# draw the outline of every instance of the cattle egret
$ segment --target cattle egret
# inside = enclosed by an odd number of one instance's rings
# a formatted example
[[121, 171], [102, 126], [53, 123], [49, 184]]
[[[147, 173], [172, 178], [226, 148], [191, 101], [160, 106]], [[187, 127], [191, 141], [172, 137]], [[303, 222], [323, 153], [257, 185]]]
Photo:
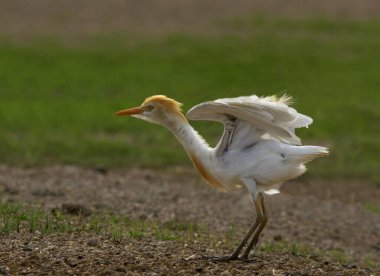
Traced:
[[[245, 186], [253, 201], [257, 215], [252, 227], [232, 255], [224, 257], [212, 257], [216, 260], [224, 261], [235, 260], [249, 260], [249, 255], [252, 249], [257, 245], [259, 237], [267, 223], [268, 219], [265, 207], [264, 194], [271, 195], [279, 193], [280, 186], [283, 182], [298, 177], [306, 171], [304, 164], [318, 157], [328, 155], [329, 151], [326, 147], [312, 146], [301, 146], [301, 139], [295, 135], [295, 128], [306, 127], [312, 123], [312, 118], [299, 113], [295, 109], [290, 107], [292, 99], [285, 95], [279, 98], [274, 96], [266, 97], [259, 97], [255, 95], [232, 98], [227, 98], [204, 102], [197, 105], [190, 109], [185, 117], [181, 110], [182, 104], [163, 95], [155, 95], [146, 99], [141, 106], [119, 111], [115, 115], [128, 115], [164, 126], [172, 132], [182, 145], [198, 171], [204, 180], [213, 187], [223, 191], [227, 191], [235, 187]], [[212, 149], [199, 134], [190, 126], [186, 117], [192, 120], [206, 120], [219, 122], [224, 124], [224, 133], [216, 147]], [[252, 238], [242, 255], [239, 255], [251, 236]]]

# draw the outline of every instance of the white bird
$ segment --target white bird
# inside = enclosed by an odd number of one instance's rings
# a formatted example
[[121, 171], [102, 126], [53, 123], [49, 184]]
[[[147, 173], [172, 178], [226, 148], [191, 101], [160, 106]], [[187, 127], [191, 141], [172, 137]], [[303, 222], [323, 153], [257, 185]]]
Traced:
[[[295, 128], [306, 127], [312, 123], [312, 118], [299, 113], [290, 106], [292, 98], [285, 95], [280, 98], [274, 96], [268, 97], [248, 96], [221, 99], [200, 103], [189, 110], [186, 116], [192, 120], [206, 120], [219, 122], [224, 124], [224, 133], [216, 147], [212, 149], [199, 134], [195, 131], [181, 111], [182, 104], [163, 95], [156, 95], [146, 99], [141, 106], [116, 112], [115, 115], [128, 115], [154, 123], [160, 124], [170, 130], [182, 145], [200, 174], [207, 183], [220, 190], [227, 191], [235, 187], [245, 186], [253, 201], [257, 215], [255, 222], [247, 234], [232, 255], [224, 257], [212, 257], [216, 260], [249, 260], [249, 255], [251, 251], [257, 244], [260, 235], [268, 220], [264, 199], [264, 194], [272, 195], [278, 193], [281, 185], [285, 181], [298, 177], [306, 171], [304, 164], [318, 157], [329, 155], [327, 147], [311, 146], [301, 146], [301, 142], [295, 133]], [[240, 253], [251, 236], [254, 236], [240, 257]]]

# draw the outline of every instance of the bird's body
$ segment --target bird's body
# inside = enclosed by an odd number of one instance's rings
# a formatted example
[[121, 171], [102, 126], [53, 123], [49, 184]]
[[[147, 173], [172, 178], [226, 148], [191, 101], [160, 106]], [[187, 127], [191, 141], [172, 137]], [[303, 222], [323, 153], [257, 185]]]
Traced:
[[[172, 124], [172, 128], [170, 129], [183, 146], [199, 172], [206, 181], [214, 187], [224, 191], [245, 185], [249, 190], [254, 192], [264, 192], [273, 191], [278, 188], [284, 182], [300, 175], [306, 171], [304, 163], [318, 156], [324, 148], [309, 146], [296, 146], [285, 144], [270, 138], [258, 138], [254, 145], [233, 148], [225, 151], [219, 156], [216, 148], [211, 148], [196, 131], [192, 128], [190, 124], [179, 121]], [[256, 191], [251, 186], [254, 181], [257, 186]], [[311, 156], [310, 153], [316, 153]]]
[[236, 187], [245, 186], [253, 199], [258, 216], [255, 223], [236, 251], [230, 256], [222, 260], [238, 259], [240, 252], [249, 238], [255, 232], [254, 237], [241, 258], [247, 259], [252, 247], [256, 245], [258, 238], [266, 223], [267, 218], [265, 210], [263, 193], [270, 194], [278, 194], [282, 182], [298, 177], [306, 171], [305, 163], [317, 157], [329, 154], [326, 147], [312, 146], [301, 146], [301, 141], [295, 134], [295, 129], [299, 127], [306, 127], [313, 122], [310, 117], [301, 114], [289, 106], [290, 98], [285, 96], [279, 99], [272, 97], [261, 98], [254, 96], [242, 97], [205, 102], [194, 107], [186, 114], [189, 119], [215, 121], [225, 124], [224, 133], [216, 148], [211, 148], [205, 141], [191, 126], [181, 111], [181, 104], [160, 94], [146, 99], [142, 106], [117, 112], [116, 115], [129, 115], [163, 125], [170, 130], [183, 146], [198, 171], [205, 181], [215, 188], [226, 191]]
[[[212, 167], [217, 177], [225, 187], [230, 188], [231, 184], [240, 186], [244, 185], [254, 194], [260, 192], [271, 194], [279, 192], [280, 185], [286, 181], [297, 177], [304, 173], [306, 169], [303, 164], [306, 160], [300, 160], [296, 158], [292, 158], [291, 153], [296, 150], [294, 146], [290, 146], [271, 139], [262, 139], [254, 146], [239, 152], [238, 150], [227, 152], [220, 157], [214, 157], [212, 161]], [[300, 149], [298, 154], [302, 156], [303, 152], [310, 149], [307, 145], [302, 150]]]

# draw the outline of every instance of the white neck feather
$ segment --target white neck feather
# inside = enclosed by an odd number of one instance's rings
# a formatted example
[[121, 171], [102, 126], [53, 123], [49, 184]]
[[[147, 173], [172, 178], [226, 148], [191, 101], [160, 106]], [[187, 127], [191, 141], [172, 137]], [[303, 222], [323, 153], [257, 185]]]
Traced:
[[186, 119], [179, 119], [177, 118], [173, 120], [167, 121], [166, 127], [171, 131], [180, 142], [183, 146], [191, 159], [195, 167], [198, 171], [204, 180], [212, 186], [223, 191], [227, 190], [225, 186], [221, 182], [213, 173], [212, 158], [213, 154], [213, 150], [197, 132], [192, 127], [187, 121]]
[[187, 121], [179, 120], [175, 120], [171, 122], [170, 127], [168, 127], [170, 131], [174, 134], [177, 139], [183, 146], [186, 151], [189, 155], [197, 158], [204, 161], [211, 160], [211, 148], [203, 138]]

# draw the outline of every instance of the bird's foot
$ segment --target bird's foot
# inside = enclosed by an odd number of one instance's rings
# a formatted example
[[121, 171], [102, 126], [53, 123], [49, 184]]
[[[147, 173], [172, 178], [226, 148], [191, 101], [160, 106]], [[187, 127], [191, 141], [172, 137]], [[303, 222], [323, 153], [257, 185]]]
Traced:
[[237, 258], [240, 260], [246, 262], [251, 262], [254, 260], [252, 259], [251, 259], [247, 256], [245, 255], [243, 255]]
[[218, 262], [225, 262], [237, 260], [249, 261], [247, 257], [247, 260], [243, 259], [237, 255], [229, 255], [227, 256], [203, 256], [203, 258], [213, 261]]

